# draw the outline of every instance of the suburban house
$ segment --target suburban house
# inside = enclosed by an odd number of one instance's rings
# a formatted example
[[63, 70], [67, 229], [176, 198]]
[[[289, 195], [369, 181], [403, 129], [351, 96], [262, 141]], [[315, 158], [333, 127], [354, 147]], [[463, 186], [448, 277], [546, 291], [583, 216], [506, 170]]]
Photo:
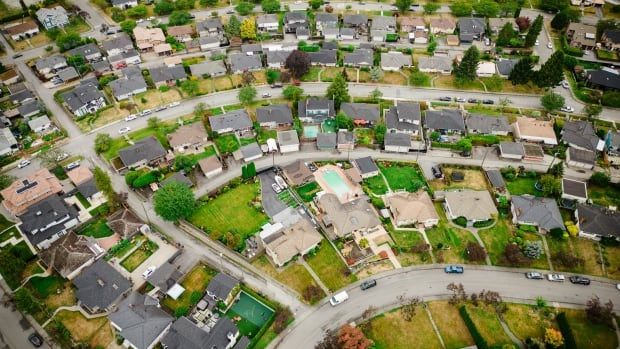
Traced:
[[268, 51], [266, 54], [266, 58], [267, 66], [270, 68], [279, 69], [284, 67], [285, 65], [286, 60], [290, 54], [290, 52], [286, 51]]
[[489, 18], [488, 20], [489, 24], [489, 28], [492, 34], [498, 34], [504, 26], [508, 23], [511, 25], [514, 31], [519, 31], [519, 29], [514, 18], [512, 17], [507, 17], [505, 18]]
[[461, 42], [465, 42], [470, 43], [476, 40], [481, 40], [486, 30], [486, 24], [484, 18], [474, 17], [460, 17], [458, 20], [459, 38]]
[[387, 195], [385, 199], [386, 206], [390, 211], [395, 225], [399, 227], [410, 227], [419, 224], [427, 228], [437, 225], [439, 221], [439, 217], [436, 211], [433, 203], [428, 193], [424, 190], [420, 190], [414, 193], [408, 192], [397, 192]]
[[3, 128], [0, 128], [0, 156], [4, 156], [15, 153], [19, 148], [18, 143], [15, 137], [8, 126]]
[[167, 35], [170, 36], [174, 37], [177, 41], [182, 42], [192, 41], [192, 37], [195, 33], [193, 27], [190, 25], [181, 25], [179, 26], [172, 26], [168, 27], [167, 31]]
[[123, 77], [112, 81], [108, 85], [111, 89], [113, 95], [117, 101], [128, 99], [132, 96], [147, 91], [147, 85], [142, 74], [142, 71], [137, 67], [129, 67], [123, 69], [122, 72]]
[[213, 155], [215, 156], [210, 156], [206, 158], [199, 160], [198, 164], [203, 174], [207, 178], [212, 178], [223, 172], [223, 167], [217, 156]]
[[161, 86], [174, 86], [177, 82], [186, 80], [187, 76], [184, 69], [183, 65], [176, 65], [171, 67], [164, 66], [149, 68], [149, 73], [153, 82], [158, 89]]
[[[354, 40], [359, 37], [358, 36], [356, 29], [352, 28], [351, 28], [341, 27], [343, 28], [339, 28], [339, 30], [337, 34], [336, 35], [337, 39], [342, 40]], [[331, 28], [325, 28], [326, 31], [330, 29]], [[332, 38], [334, 34], [332, 31]]]
[[[25, 89], [18, 92], [12, 93], [9, 97], [12, 103], [15, 104], [22, 104], [25, 102], [30, 101], [36, 99], [36, 96], [30, 90], [26, 89]], [[20, 83], [16, 85], [23, 84], [21, 83]]]
[[323, 214], [322, 219], [325, 226], [333, 228], [333, 232], [336, 237], [344, 237], [349, 236], [355, 232], [368, 232], [382, 225], [373, 207], [367, 202], [365, 198], [359, 198], [345, 203], [341, 203], [337, 195], [332, 193], [323, 193], [315, 198], [316, 203]]
[[310, 37], [310, 30], [306, 27], [298, 27], [295, 32], [297, 40], [308, 40]]
[[409, 42], [416, 44], [427, 44], [428, 42], [429, 34], [427, 30], [417, 30], [419, 31], [415, 31], [408, 33], [408, 36]]
[[521, 160], [540, 161], [544, 160], [544, 152], [541, 146], [537, 144], [516, 142], [506, 142], [502, 141], [499, 145], [500, 157], [507, 159], [516, 160]]
[[562, 135], [561, 140], [565, 143], [572, 147], [579, 149], [592, 151], [594, 152], [603, 150], [606, 143], [596, 135], [595, 130], [591, 123], [587, 121], [576, 120], [574, 121], [565, 121], [561, 134]]
[[318, 33], [325, 36], [325, 29], [332, 29], [337, 28], [338, 24], [338, 16], [331, 13], [322, 12], [315, 14], [315, 26]]
[[600, 89], [605, 90], [620, 90], [620, 74], [618, 70], [606, 67], [602, 67], [601, 69], [595, 70], [588, 70], [586, 74], [586, 81], [589, 86]]
[[138, 5], [138, 1], [136, 0], [111, 0], [112, 6], [121, 9], [126, 9], [137, 6]]
[[608, 209], [604, 207], [595, 205], [578, 204], [575, 213], [575, 218], [579, 231], [579, 236], [592, 239], [599, 240], [604, 237], [609, 238], [613, 238], [616, 240], [620, 240], [620, 215], [617, 211]]
[[511, 209], [514, 224], [524, 224], [536, 226], [542, 232], [548, 232], [556, 228], [565, 229], [563, 220], [555, 200], [551, 198], [537, 197], [527, 194], [526, 195], [512, 196], [511, 203]]
[[93, 206], [97, 206], [101, 203], [105, 202], [105, 197], [103, 193], [97, 188], [95, 180], [93, 175], [89, 168], [85, 166], [79, 166], [72, 170], [67, 172], [67, 175], [71, 181], [76, 187], [77, 191]]
[[386, 127], [388, 132], [400, 132], [410, 134], [414, 136], [421, 134], [421, 118], [420, 105], [417, 103], [403, 102], [399, 102], [396, 106], [392, 106], [385, 114]]
[[425, 24], [424, 18], [418, 17], [408, 17], [404, 16], [399, 18], [400, 30], [408, 33], [418, 31], [423, 31], [427, 29]]
[[596, 163], [596, 153], [592, 151], [588, 150], [570, 147], [566, 151], [566, 164], [570, 167], [585, 169], [593, 169]]
[[336, 66], [337, 60], [337, 50], [320, 49], [319, 51], [315, 52], [309, 52], [308, 54], [310, 57], [311, 65], [328, 66]]
[[208, 138], [204, 125], [200, 122], [195, 122], [180, 127], [172, 133], [167, 135], [168, 140], [171, 148], [176, 152], [187, 154], [197, 154], [203, 152], [207, 144]]
[[449, 57], [437, 56], [427, 57], [423, 56], [418, 58], [418, 68], [420, 72], [431, 73], [439, 73], [445, 75], [449, 75], [452, 73], [453, 65], [453, 61]]
[[102, 49], [106, 52], [108, 56], [113, 56], [118, 55], [124, 52], [134, 49], [132, 41], [128, 34], [124, 33], [119, 33], [109, 39], [105, 40], [101, 43]]
[[355, 146], [355, 142], [356, 138], [354, 133], [349, 131], [343, 130], [339, 130], [337, 133], [337, 149], [342, 151], [343, 150], [353, 150]]
[[171, 183], [175, 182], [183, 184], [190, 188], [194, 186], [194, 184], [190, 178], [186, 175], [184, 171], [178, 171], [180, 172], [175, 172], [170, 176], [163, 180], [164, 181], [159, 182], [159, 186], [160, 188], [165, 186]]
[[277, 131], [277, 140], [280, 150], [282, 154], [286, 153], [299, 151], [300, 147], [300, 143], [298, 135], [296, 130], [289, 130], [285, 131]]
[[479, 77], [489, 77], [493, 76], [496, 72], [496, 67], [495, 63], [486, 61], [482, 61], [478, 63], [478, 66], [476, 70], [476, 75]]
[[189, 66], [190, 70], [192, 76], [199, 77], [216, 77], [225, 75], [227, 71], [226, 67], [223, 60], [218, 60], [216, 61], [207, 61]]
[[261, 148], [258, 144], [257, 142], [253, 142], [244, 146], [242, 146], [239, 150], [239, 154], [240, 152], [241, 156], [246, 163], [248, 163], [257, 159], [261, 158], [263, 156], [263, 152]]
[[600, 37], [600, 42], [606, 49], [616, 51], [620, 51], [620, 29], [606, 29], [602, 34], [601, 39]]
[[262, 14], [256, 17], [256, 24], [259, 31], [266, 32], [277, 32], [279, 29], [279, 22], [278, 18], [276, 14]]
[[38, 249], [45, 249], [67, 232], [67, 230], [75, 226], [79, 223], [77, 210], [72, 206], [68, 205], [59, 195], [53, 195], [32, 205], [22, 214], [18, 216], [22, 222], [20, 229], [29, 242]]
[[456, 29], [456, 24], [454, 20], [450, 18], [446, 17], [439, 18], [431, 18], [429, 22], [430, 32], [435, 35], [440, 34], [453, 34]]
[[219, 17], [211, 17], [197, 23], [196, 26], [196, 30], [199, 36], [201, 37], [214, 36], [218, 36], [222, 34], [224, 30], [223, 25]]
[[243, 53], [238, 53], [234, 54], [230, 54], [228, 57], [229, 59], [231, 72], [234, 74], [241, 73], [248, 71], [257, 71], [263, 68], [261, 59], [260, 55], [256, 55], [252, 54], [250, 55]]
[[300, 186], [309, 182], [314, 181], [314, 176], [312, 172], [305, 164], [302, 160], [297, 160], [287, 165], [281, 167], [287, 180], [295, 186]]
[[42, 107], [41, 103], [38, 100], [32, 101], [23, 104], [16, 108], [21, 116], [27, 119], [32, 117], [40, 113]]
[[80, 117], [90, 113], [94, 113], [107, 105], [104, 95], [98, 88], [98, 83], [91, 81], [87, 81], [81, 83], [76, 87], [69, 91], [62, 94], [61, 96], [63, 103], [75, 116]]
[[285, 228], [282, 223], [266, 224], [259, 234], [262, 243], [265, 249], [265, 253], [269, 256], [276, 266], [281, 267], [298, 255], [303, 256], [318, 246], [322, 239], [321, 235], [313, 226], [310, 221], [304, 218], [299, 218], [297, 222]]
[[135, 65], [141, 63], [140, 55], [137, 50], [133, 49], [133, 48], [126, 51], [113, 56], [108, 56], [108, 61], [111, 66], [115, 69], [121, 69], [126, 67], [129, 65]]
[[518, 62], [518, 60], [514, 59], [499, 59], [495, 64], [497, 69], [497, 73], [502, 77], [504, 78], [508, 78], [513, 69]]
[[183, 316], [174, 321], [172, 325], [161, 341], [161, 346], [166, 349], [191, 349], [216, 348], [227, 349], [231, 348], [236, 349], [243, 349], [248, 346], [243, 344], [248, 337], [241, 337], [238, 341], [239, 332], [238, 328], [232, 320], [224, 316], [219, 318], [215, 324], [208, 331], [199, 327], [187, 317]]
[[587, 50], [593, 50], [596, 46], [596, 34], [597, 30], [595, 26], [593, 26], [575, 22], [571, 22], [568, 26], [566, 33], [567, 39], [570, 45], [570, 46], [579, 48]]
[[39, 33], [39, 28], [37, 24], [34, 20], [28, 20], [23, 22], [4, 29], [7, 35], [11, 37], [11, 40], [18, 41], [29, 38]]
[[40, 75], [47, 79], [49, 79], [57, 75], [57, 71], [67, 67], [67, 62], [65, 57], [61, 55], [54, 55], [39, 59], [35, 64], [35, 68]]
[[57, 6], [51, 8], [47, 8], [43, 7], [36, 11], [36, 15], [39, 22], [44, 26], [47, 31], [53, 28], [62, 28], [69, 24], [69, 18], [67, 13], [65, 9], [61, 6], [57, 5]]
[[105, 250], [100, 247], [94, 238], [82, 235], [78, 235], [72, 232], [68, 232], [57, 240], [48, 248], [39, 252], [39, 256], [44, 264], [55, 271], [64, 278], [71, 280], [75, 278], [83, 269], [89, 266], [105, 253]]
[[445, 201], [444, 205], [448, 218], [452, 220], [461, 217], [466, 218], [469, 226], [475, 222], [490, 220], [498, 214], [497, 209], [489, 192], [485, 190], [481, 191], [462, 189], [463, 190], [447, 191], [445, 193]]
[[247, 55], [259, 55], [263, 53], [264, 51], [262, 44], [258, 43], [254, 44], [242, 44], [241, 47], [241, 52]]
[[16, 69], [8, 69], [4, 72], [0, 74], [0, 83], [8, 86], [19, 82], [21, 79], [20, 75], [17, 73]]
[[368, 17], [363, 14], [345, 14], [343, 17], [343, 27], [348, 28], [354, 29], [357, 34], [366, 34], [368, 27]]
[[607, 134], [605, 138], [606, 149], [606, 153], [608, 161], [613, 165], [617, 165], [620, 161], [620, 132], [614, 132], [610, 130]]
[[256, 108], [256, 121], [263, 127], [273, 128], [280, 127], [293, 126], [293, 121], [292, 112], [290, 108], [287, 104], [278, 104], [261, 107]]
[[371, 20], [371, 24], [370, 37], [371, 41], [375, 41], [380, 42], [387, 41], [387, 34], [396, 34], [396, 21], [395, 17], [387, 16], [373, 16]]
[[66, 83], [80, 78], [80, 74], [77, 71], [75, 67], [71, 66], [70, 66], [57, 71], [57, 76], [62, 82]]
[[535, 120], [537, 119], [526, 117], [517, 117], [516, 121], [513, 125], [513, 131], [515, 139], [530, 142], [543, 143], [546, 145], [557, 145], [558, 143], [553, 127], [553, 121]]
[[412, 67], [412, 59], [411, 55], [404, 54], [400, 52], [396, 51], [390, 51], [386, 53], [381, 53], [381, 61], [380, 65], [382, 70], [389, 71], [399, 71], [405, 67]]
[[588, 200], [587, 187], [587, 183], [583, 181], [576, 180], [567, 178], [562, 178], [561, 185], [562, 190], [562, 194], [561, 198], [566, 200], [579, 202], [580, 203], [584, 203]]
[[384, 150], [387, 152], [394, 152], [405, 153], [409, 152], [412, 147], [411, 137], [409, 133], [395, 132], [387, 132], [384, 136]]
[[138, 26], [133, 29], [133, 32], [137, 48], [142, 52], [150, 52], [154, 51], [155, 47], [166, 43], [164, 34], [161, 28], [149, 28]]
[[148, 284], [152, 285], [155, 290], [156, 288], [156, 294], [161, 294], [171, 296], [181, 287], [178, 283], [183, 277], [183, 273], [175, 266], [169, 262], [165, 262], [156, 268], [147, 278]]
[[81, 56], [89, 62], [97, 61], [102, 58], [102, 53], [99, 47], [94, 43], [87, 43], [87, 44], [74, 48], [66, 52], [67, 57], [76, 56]]
[[367, 126], [372, 126], [380, 120], [380, 113], [378, 105], [374, 104], [360, 103], [350, 103], [342, 103], [340, 111], [353, 120], [356, 125]]
[[56, 177], [46, 168], [41, 168], [29, 176], [16, 180], [10, 185], [0, 192], [3, 199], [2, 204], [7, 211], [14, 216], [18, 216], [23, 214], [27, 211], [29, 207], [49, 197], [57, 194], [63, 191], [62, 185]]
[[303, 28], [307, 30], [309, 25], [307, 15], [305, 11], [290, 11], [285, 13], [284, 20], [284, 29], [285, 33], [297, 33], [298, 28]]
[[51, 131], [53, 125], [52, 124], [48, 116], [46, 115], [42, 115], [42, 116], [34, 118], [32, 118], [28, 121], [28, 125], [31, 130], [36, 133], [43, 134], [48, 132]]
[[79, 305], [89, 312], [94, 313], [109, 311], [125, 293], [131, 292], [131, 282], [127, 279], [103, 259], [99, 259], [94, 263], [83, 270], [78, 276], [73, 279], [73, 284], [76, 289], [76, 296]]
[[345, 53], [343, 63], [345, 66], [360, 67], [369, 67], [373, 66], [373, 51], [369, 49], [357, 49], [356, 51], [350, 52]]
[[425, 128], [431, 132], [436, 131], [445, 134], [451, 134], [456, 133], [461, 134], [465, 134], [465, 124], [460, 110], [454, 109], [443, 109], [439, 110], [427, 110], [425, 117]]
[[239, 285], [240, 285], [239, 281], [226, 274], [222, 273], [218, 273], [209, 283], [206, 290], [207, 295], [215, 301], [222, 301], [226, 306], [230, 305], [240, 289]]
[[503, 116], [496, 117], [477, 114], [472, 114], [465, 120], [467, 127], [468, 133], [481, 134], [485, 134], [506, 136], [508, 133], [512, 132], [512, 128], [509, 124], [507, 118]]
[[485, 171], [486, 176], [490, 184], [495, 192], [504, 193], [505, 193], [506, 189], [506, 184], [500, 170], [496, 169], [490, 169]]
[[166, 151], [155, 136], [149, 136], [119, 151], [119, 157], [124, 167], [121, 169], [128, 168], [139, 168], [147, 166], [156, 166], [162, 161], [163, 161], [166, 155]]
[[212, 131], [216, 132], [219, 134], [231, 133], [233, 132], [239, 134], [250, 131], [253, 125], [251, 120], [249, 116], [245, 110], [241, 109], [242, 110], [234, 110], [224, 114], [209, 117], [209, 123], [211, 126]]
[[335, 117], [335, 112], [333, 100], [328, 99], [319, 97], [309, 97], [304, 100], [300, 100], [298, 103], [298, 115], [299, 119], [303, 122], [310, 123], [319, 123], [327, 119]]
[[328, 133], [324, 132], [321, 132], [317, 134], [316, 144], [318, 149], [321, 150], [332, 150], [336, 149], [337, 143], [337, 134], [333, 132]]
[[373, 177], [379, 175], [379, 169], [372, 158], [368, 155], [367, 157], [359, 158], [352, 161], [353, 166], [357, 169], [362, 179]]

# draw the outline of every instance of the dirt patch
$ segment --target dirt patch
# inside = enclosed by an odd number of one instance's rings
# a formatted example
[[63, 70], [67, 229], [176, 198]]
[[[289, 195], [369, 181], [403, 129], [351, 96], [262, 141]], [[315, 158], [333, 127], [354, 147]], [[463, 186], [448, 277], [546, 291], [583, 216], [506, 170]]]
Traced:
[[115, 233], [111, 236], [104, 238], [98, 239], [97, 242], [103, 249], [107, 251], [108, 250], [117, 243], [121, 239], [119, 235]]
[[106, 317], [102, 317], [93, 319], [86, 319], [80, 312], [62, 311], [55, 316], [69, 331], [75, 341], [82, 342], [88, 342], [95, 337], [100, 329], [104, 329], [104, 325], [109, 328], [109, 323]]
[[222, 76], [224, 77], [218, 77], [213, 80], [215, 88], [218, 91], [228, 90], [232, 88], [232, 83], [230, 77], [226, 76]]
[[54, 310], [62, 306], [70, 306], [76, 304], [76, 299], [75, 295], [74, 290], [71, 286], [70, 282], [67, 282], [62, 290], [60, 294], [54, 294], [50, 296], [45, 300], [45, 304], [52, 310]]
[[174, 88], [172, 88], [165, 92], [161, 92], [158, 90], [149, 90], [143, 93], [139, 94], [134, 97], [134, 101], [138, 108], [143, 109], [151, 109], [157, 107], [161, 105], [165, 105], [175, 101], [178, 101], [182, 99], [181, 93]]
[[400, 72], [384, 72], [384, 74], [381, 80], [382, 83], [394, 85], [407, 85], [407, 77], [402, 75]]
[[357, 274], [358, 278], [364, 278], [376, 274], [386, 271], [392, 270], [394, 268], [392, 263], [388, 260], [382, 260], [382, 261], [368, 265], [358, 271]]

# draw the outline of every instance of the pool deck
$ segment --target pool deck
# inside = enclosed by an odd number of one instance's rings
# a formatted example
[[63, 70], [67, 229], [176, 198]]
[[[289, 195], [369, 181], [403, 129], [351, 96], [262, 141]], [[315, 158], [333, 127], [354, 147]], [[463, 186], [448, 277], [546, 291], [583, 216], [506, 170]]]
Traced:
[[[343, 169], [337, 166], [328, 164], [319, 168], [314, 174], [316, 181], [319, 185], [325, 192], [334, 194], [334, 195], [338, 196], [339, 200], [342, 204], [349, 202], [358, 198], [364, 195], [362, 188], [348, 177]], [[349, 189], [344, 195], [340, 195], [332, 188], [324, 177], [325, 173], [331, 171], [336, 172], [347, 186]]]

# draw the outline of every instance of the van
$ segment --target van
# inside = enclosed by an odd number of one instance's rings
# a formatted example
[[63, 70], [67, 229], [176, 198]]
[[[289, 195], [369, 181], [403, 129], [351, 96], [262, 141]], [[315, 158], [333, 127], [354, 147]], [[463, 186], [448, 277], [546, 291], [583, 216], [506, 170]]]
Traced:
[[332, 306], [335, 306], [345, 301], [349, 298], [348, 294], [346, 291], [342, 291], [332, 296], [329, 301]]

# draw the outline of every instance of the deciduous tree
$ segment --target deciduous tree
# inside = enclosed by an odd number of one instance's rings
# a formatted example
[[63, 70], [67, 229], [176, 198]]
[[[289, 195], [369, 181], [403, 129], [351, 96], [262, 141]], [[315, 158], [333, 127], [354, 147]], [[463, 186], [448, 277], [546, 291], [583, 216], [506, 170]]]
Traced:
[[254, 17], [250, 17], [245, 19], [241, 22], [240, 31], [240, 35], [242, 39], [248, 39], [252, 40], [256, 39], [257, 35], [256, 28], [256, 23]]
[[481, 0], [474, 3], [473, 8], [477, 14], [489, 18], [493, 17], [497, 17], [500, 10], [500, 7], [498, 3], [492, 0]]
[[196, 202], [192, 191], [186, 184], [174, 181], [165, 185], [154, 193], [153, 199], [154, 209], [157, 214], [165, 220], [170, 221], [177, 221], [189, 217], [193, 212], [196, 206]]
[[545, 331], [544, 340], [545, 344], [546, 344], [552, 348], [558, 348], [564, 345], [564, 340], [561, 332], [558, 330], [554, 328], [546, 328]]
[[529, 18], [530, 17], [520, 16], [518, 17], [517, 17], [515, 21], [518, 27], [520, 32], [523, 32], [527, 30], [530, 26], [531, 22]]
[[235, 9], [240, 15], [245, 16], [246, 16], [253, 12], [254, 8], [254, 4], [253, 4], [249, 2], [241, 1], [235, 8]]
[[501, 29], [499, 33], [497, 38], [496, 43], [499, 46], [506, 46], [510, 44], [511, 39], [513, 39], [517, 34], [512, 25], [512, 23], [506, 23]]
[[598, 104], [588, 104], [584, 109], [584, 113], [590, 118], [594, 118], [598, 116], [602, 111], [602, 106]]
[[529, 262], [519, 247], [516, 243], [508, 243], [504, 249], [504, 253], [503, 258], [508, 265], [515, 267], [524, 265]]
[[283, 95], [287, 100], [295, 102], [299, 101], [303, 95], [304, 92], [302, 88], [295, 86], [290, 85], [286, 87], [283, 91]]
[[472, 3], [471, 1], [465, 0], [455, 0], [450, 6], [451, 14], [457, 17], [467, 17], [471, 16], [473, 10]]
[[340, 108], [341, 103], [350, 101], [350, 97], [348, 91], [348, 87], [347, 83], [342, 75], [337, 75], [329, 86], [326, 92], [326, 97], [332, 99], [333, 99], [336, 110]]
[[311, 62], [309, 55], [305, 52], [298, 50], [294, 50], [287, 58], [285, 62], [285, 66], [291, 73], [294, 79], [299, 79], [309, 71]]
[[252, 86], [245, 86], [240, 89], [238, 94], [238, 98], [242, 105], [248, 105], [252, 103], [256, 97], [257, 93], [256, 89]]
[[485, 249], [477, 243], [473, 242], [469, 242], [466, 247], [467, 255], [468, 260], [473, 261], [481, 261], [485, 260], [487, 254], [486, 253]]
[[114, 190], [109, 176], [104, 170], [99, 167], [95, 167], [93, 174], [95, 180], [95, 184], [98, 190], [104, 193], [106, 197], [108, 205], [112, 211], [120, 206], [120, 200], [118, 194]]
[[239, 20], [235, 15], [231, 16], [228, 22], [224, 27], [224, 31], [226, 36], [230, 39], [234, 37], [240, 37], [241, 33], [241, 24]]
[[559, 109], [563, 107], [565, 103], [565, 101], [564, 97], [558, 94], [553, 92], [549, 92], [541, 97], [541, 103], [544, 108], [548, 111], [554, 111]]
[[425, 14], [433, 14], [439, 10], [440, 6], [439, 4], [432, 2], [428, 2], [422, 6]]
[[367, 349], [371, 347], [372, 343], [364, 334], [359, 328], [346, 324], [340, 328], [338, 335], [338, 342], [340, 345], [341, 349]]
[[589, 321], [595, 324], [602, 324], [607, 326], [612, 329], [614, 329], [613, 320], [614, 313], [613, 310], [613, 302], [609, 301], [603, 305], [600, 300], [599, 296], [595, 296], [587, 302], [586, 307], [586, 314]]
[[189, 23], [191, 19], [191, 15], [189, 12], [185, 11], [181, 11], [177, 10], [178, 11], [174, 11], [170, 14], [168, 24], [172, 26], [183, 25]]
[[170, 14], [175, 8], [173, 3], [169, 1], [165, 0], [160, 0], [156, 2], [154, 7], [154, 11], [157, 15], [161, 16]]
[[112, 140], [111, 136], [109, 134], [105, 133], [98, 133], [95, 138], [94, 145], [95, 143], [95, 150], [97, 154], [100, 154], [109, 150], [111, 146]]
[[261, 7], [264, 13], [274, 13], [280, 10], [280, 2], [277, 0], [262, 0], [261, 3]]
[[410, 8], [412, 3], [412, 0], [396, 0], [395, 3], [396, 8], [402, 13], [403, 13], [407, 12]]

